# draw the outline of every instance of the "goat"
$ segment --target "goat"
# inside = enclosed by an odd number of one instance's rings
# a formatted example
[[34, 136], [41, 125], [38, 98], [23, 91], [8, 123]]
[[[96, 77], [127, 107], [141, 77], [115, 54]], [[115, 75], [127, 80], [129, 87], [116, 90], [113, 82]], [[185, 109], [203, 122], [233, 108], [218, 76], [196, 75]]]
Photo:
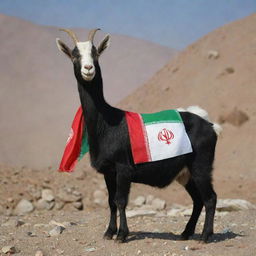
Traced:
[[[74, 73], [77, 80], [78, 89], [84, 117], [86, 130], [88, 138], [90, 159], [92, 167], [104, 176], [109, 196], [108, 200], [110, 209], [110, 219], [108, 227], [104, 234], [104, 239], [112, 239], [116, 233], [116, 241], [121, 242], [125, 242], [129, 232], [125, 210], [127, 205], [131, 182], [146, 184], [152, 186], [161, 188], [165, 187], [175, 180], [179, 181], [184, 187], [191, 197], [193, 201], [193, 212], [184, 230], [181, 235], [181, 239], [187, 240], [194, 234], [195, 228], [204, 205], [206, 212], [205, 221], [201, 238], [202, 242], [207, 242], [208, 238], [213, 234], [213, 224], [217, 197], [212, 184], [212, 173], [218, 127], [206, 120], [206, 112], [199, 108], [195, 108], [188, 111], [180, 109], [179, 112], [182, 119], [194, 152], [168, 159], [140, 164], [134, 164], [131, 149], [127, 124], [125, 116], [125, 111], [111, 106], [105, 101], [103, 93], [103, 84], [100, 66], [98, 61], [99, 57], [109, 45], [110, 37], [108, 34], [101, 42], [97, 48], [92, 41], [98, 29], [91, 30], [88, 37], [88, 41], [84, 42], [80, 42], [72, 30], [61, 29], [69, 34], [75, 43], [73, 51], [57, 37], [56, 42], [59, 50], [63, 52], [73, 61]], [[120, 216], [120, 221], [119, 230], [117, 227], [117, 209], [119, 210]]]

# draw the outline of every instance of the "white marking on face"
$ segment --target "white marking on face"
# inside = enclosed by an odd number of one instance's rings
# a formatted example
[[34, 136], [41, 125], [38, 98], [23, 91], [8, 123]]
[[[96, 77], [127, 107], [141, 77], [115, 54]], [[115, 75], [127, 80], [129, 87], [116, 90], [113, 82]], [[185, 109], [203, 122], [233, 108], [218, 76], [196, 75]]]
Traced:
[[87, 81], [91, 81], [94, 78], [95, 74], [95, 68], [93, 59], [91, 54], [93, 45], [91, 45], [93, 44], [89, 41], [85, 42], [79, 42], [77, 43], [77, 47], [81, 56], [81, 74], [83, 78]]

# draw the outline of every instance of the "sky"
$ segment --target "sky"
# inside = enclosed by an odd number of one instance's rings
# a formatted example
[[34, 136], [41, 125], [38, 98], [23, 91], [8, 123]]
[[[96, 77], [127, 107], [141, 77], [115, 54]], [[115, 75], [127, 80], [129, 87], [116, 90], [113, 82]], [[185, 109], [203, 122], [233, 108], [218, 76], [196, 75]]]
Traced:
[[256, 0], [127, 0], [27, 0], [0, 0], [0, 12], [7, 15], [19, 17], [37, 24], [61, 27], [75, 27], [94, 28], [99, 27], [107, 33], [121, 34], [140, 38], [173, 48], [181, 50], [185, 47], [211, 31], [225, 24], [244, 17], [256, 12]]

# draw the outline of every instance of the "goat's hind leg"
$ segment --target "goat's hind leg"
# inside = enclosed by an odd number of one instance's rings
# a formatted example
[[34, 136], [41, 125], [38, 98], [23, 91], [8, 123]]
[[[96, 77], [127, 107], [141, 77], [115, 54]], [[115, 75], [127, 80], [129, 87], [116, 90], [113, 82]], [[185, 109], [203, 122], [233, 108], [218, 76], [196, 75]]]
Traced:
[[188, 192], [191, 197], [193, 201], [193, 209], [192, 214], [188, 222], [184, 231], [182, 232], [181, 237], [182, 240], [188, 240], [190, 236], [191, 236], [194, 234], [197, 222], [202, 210], [203, 206], [203, 202], [201, 198], [201, 196], [195, 185], [194, 181], [191, 178], [185, 186], [186, 191]]
[[213, 233], [214, 218], [216, 206], [217, 198], [217, 196], [213, 188], [211, 179], [210, 174], [207, 177], [199, 176], [195, 178], [194, 179], [195, 184], [201, 196], [205, 209], [206, 212], [205, 221], [201, 238], [202, 242], [207, 242], [208, 239]]
[[115, 199], [116, 191], [116, 173], [109, 171], [109, 172], [104, 174], [104, 176], [106, 184], [108, 191], [108, 195], [109, 195], [108, 199], [110, 211], [110, 219], [108, 227], [105, 233], [104, 234], [104, 238], [109, 240], [113, 238], [113, 234], [114, 236], [117, 232], [117, 207], [114, 200]]

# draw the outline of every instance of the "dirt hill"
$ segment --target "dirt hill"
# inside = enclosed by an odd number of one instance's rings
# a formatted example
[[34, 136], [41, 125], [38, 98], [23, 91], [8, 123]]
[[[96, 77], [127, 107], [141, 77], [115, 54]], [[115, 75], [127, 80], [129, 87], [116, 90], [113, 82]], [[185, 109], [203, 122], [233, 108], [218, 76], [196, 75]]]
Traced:
[[256, 120], [256, 107], [255, 103], [256, 95], [256, 75], [255, 71], [256, 63], [256, 14], [224, 26], [210, 33], [187, 48], [172, 60], [143, 86], [123, 101], [121, 107], [139, 112], [151, 112], [169, 108], [186, 107], [192, 105], [199, 105], [209, 112], [211, 120], [222, 123], [223, 132], [218, 141], [214, 177], [217, 189], [226, 195], [245, 195], [256, 200], [256, 194], [251, 192], [255, 189], [256, 179], [256, 138], [255, 134]]
[[[42, 168], [49, 166], [56, 166], [62, 153], [72, 119], [79, 103], [78, 93], [71, 63], [56, 47], [55, 38], [60, 37], [72, 47], [71, 41], [68, 36], [56, 28], [40, 26], [15, 18], [0, 15], [1, 48], [0, 53], [0, 113], [1, 117], [0, 134], [1, 147], [0, 152], [0, 162], [18, 166], [26, 165], [31, 167]], [[112, 103], [116, 103], [133, 91], [148, 79], [170, 59], [175, 52], [174, 50], [141, 40], [114, 34], [111, 38], [111, 46], [101, 58], [101, 62], [107, 99]], [[78, 29], [77, 33], [80, 40], [87, 40], [88, 29]], [[106, 32], [99, 32], [96, 38], [96, 44], [102, 38]]]

